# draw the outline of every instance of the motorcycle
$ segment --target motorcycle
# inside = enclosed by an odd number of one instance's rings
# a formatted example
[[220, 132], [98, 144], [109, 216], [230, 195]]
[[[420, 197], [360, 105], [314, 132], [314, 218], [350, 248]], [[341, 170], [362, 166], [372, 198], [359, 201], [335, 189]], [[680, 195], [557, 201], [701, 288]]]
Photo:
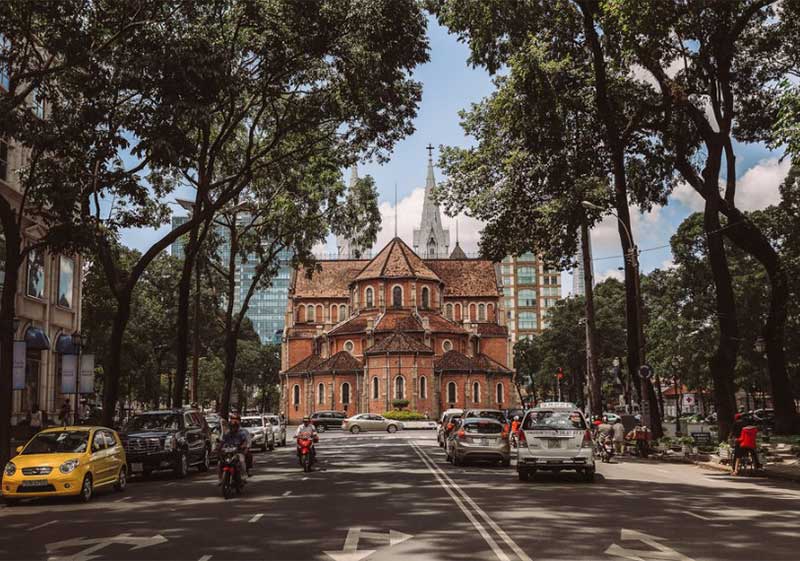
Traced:
[[301, 436], [297, 438], [297, 452], [300, 465], [303, 467], [304, 472], [308, 473], [312, 470], [312, 466], [315, 460], [314, 442], [318, 442], [318, 437], [308, 438], [310, 437]]
[[601, 461], [604, 463], [609, 463], [615, 452], [614, 451], [613, 441], [610, 437], [606, 437], [601, 439], [599, 443]]
[[222, 479], [222, 492], [225, 499], [229, 499], [235, 494], [240, 494], [244, 485], [241, 475], [242, 467], [240, 463], [238, 447], [223, 447], [220, 454], [221, 459]]

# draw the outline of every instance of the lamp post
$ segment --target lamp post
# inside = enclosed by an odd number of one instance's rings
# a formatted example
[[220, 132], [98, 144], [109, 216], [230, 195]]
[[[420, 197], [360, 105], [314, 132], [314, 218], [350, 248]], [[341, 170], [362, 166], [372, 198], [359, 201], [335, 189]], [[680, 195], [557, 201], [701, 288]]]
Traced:
[[[760, 335], [755, 342], [754, 347], [760, 358], [764, 359], [763, 358], [766, 349], [765, 340]], [[765, 379], [764, 373], [764, 369], [762, 367], [760, 370], [760, 375], [762, 399], [762, 410], [766, 409]]]
[[675, 425], [676, 437], [682, 436], [681, 426], [680, 425], [681, 403], [682, 394], [681, 394], [679, 385], [680, 381], [679, 372], [680, 362], [678, 358], [674, 356], [672, 363], [674, 373], [673, 378], [676, 403], [675, 415], [676, 413]]
[[80, 421], [79, 416], [79, 401], [81, 360], [82, 346], [82, 336], [80, 332], [76, 331], [71, 336], [73, 347], [77, 354], [75, 378], [75, 400], [73, 416], [74, 424], [78, 425]]

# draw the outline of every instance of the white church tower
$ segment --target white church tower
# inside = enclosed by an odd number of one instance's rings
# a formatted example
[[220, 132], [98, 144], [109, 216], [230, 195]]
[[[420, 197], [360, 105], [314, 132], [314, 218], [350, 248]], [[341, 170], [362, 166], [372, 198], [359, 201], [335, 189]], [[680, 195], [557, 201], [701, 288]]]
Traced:
[[449, 230], [442, 228], [440, 209], [433, 199], [432, 194], [435, 184], [432, 156], [433, 147], [429, 144], [426, 148], [429, 152], [427, 175], [421, 222], [419, 229], [413, 229], [413, 250], [421, 257], [425, 259], [436, 258], [447, 258], [449, 254], [449, 245], [450, 239]]

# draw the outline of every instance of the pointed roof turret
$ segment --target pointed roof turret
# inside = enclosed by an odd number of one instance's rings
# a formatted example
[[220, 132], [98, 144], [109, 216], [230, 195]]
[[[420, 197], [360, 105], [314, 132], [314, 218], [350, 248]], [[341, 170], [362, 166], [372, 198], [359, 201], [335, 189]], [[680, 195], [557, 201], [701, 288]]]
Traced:
[[414, 250], [427, 258], [436, 258], [447, 257], [449, 250], [450, 238], [449, 231], [443, 228], [441, 220], [440, 209], [433, 199], [433, 191], [436, 185], [434, 175], [432, 155], [433, 146], [429, 144], [426, 148], [429, 152], [423, 207], [420, 227], [413, 232], [413, 240]]
[[437, 281], [441, 282], [440, 278], [399, 238], [395, 238], [368, 263], [355, 279], [355, 281], [379, 278], [414, 278]]

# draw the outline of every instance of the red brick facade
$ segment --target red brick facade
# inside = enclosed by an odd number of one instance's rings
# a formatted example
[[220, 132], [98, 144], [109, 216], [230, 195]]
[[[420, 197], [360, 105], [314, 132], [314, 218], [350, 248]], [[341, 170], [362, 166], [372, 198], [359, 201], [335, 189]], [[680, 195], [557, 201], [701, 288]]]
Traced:
[[322, 261], [310, 277], [305, 270], [296, 271], [292, 280], [282, 354], [282, 409], [292, 424], [317, 410], [338, 410], [353, 414], [364, 412], [382, 413], [394, 408], [394, 400], [408, 400], [407, 409], [429, 414], [434, 419], [447, 407], [509, 407], [517, 404], [509, 363], [509, 341], [507, 329], [497, 321], [503, 317], [495, 267], [491, 262], [476, 259], [422, 260], [397, 237], [371, 260]]

